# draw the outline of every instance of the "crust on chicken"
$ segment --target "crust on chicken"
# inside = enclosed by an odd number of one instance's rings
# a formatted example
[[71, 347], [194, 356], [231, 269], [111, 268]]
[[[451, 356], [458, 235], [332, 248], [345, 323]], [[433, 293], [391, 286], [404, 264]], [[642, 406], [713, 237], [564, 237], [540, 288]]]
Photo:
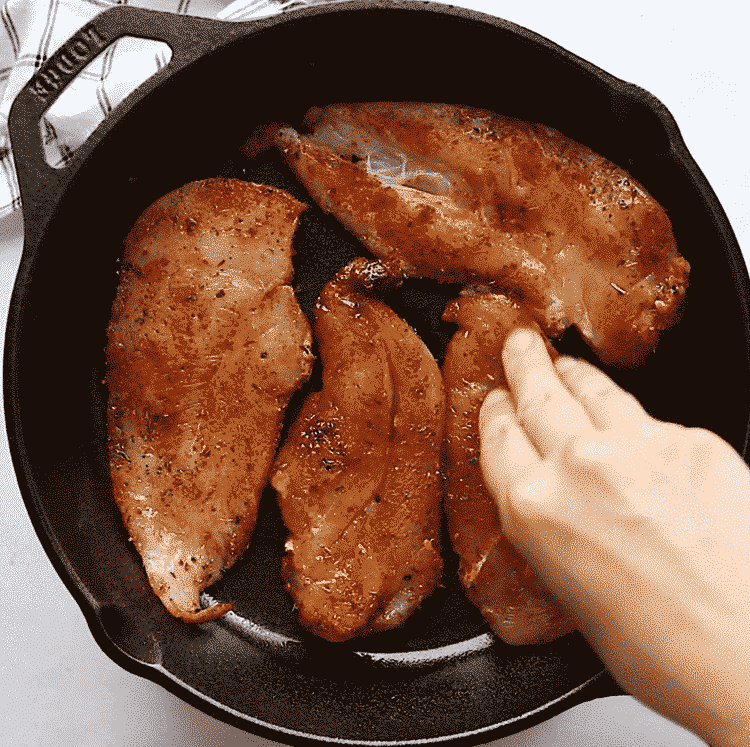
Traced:
[[636, 366], [657, 344], [659, 333], [678, 321], [688, 281], [689, 264], [679, 255], [667, 214], [648, 192], [623, 169], [551, 128], [501, 116], [490, 111], [442, 104], [389, 102], [335, 105], [310, 110], [304, 122], [313, 132], [304, 136], [285, 126], [276, 135], [276, 144], [318, 205], [338, 218], [368, 249], [381, 258], [400, 261], [409, 274], [465, 284], [495, 282], [497, 289], [520, 301], [549, 336], [555, 337], [574, 324], [602, 360], [622, 366]]
[[282, 572], [302, 624], [329, 641], [340, 641], [401, 625], [438, 584], [443, 566], [439, 546], [441, 481], [439, 473], [445, 402], [443, 383], [437, 363], [418, 335], [375, 294], [399, 282], [381, 263], [358, 259], [349, 264], [323, 289], [315, 309], [315, 330], [323, 365], [323, 388], [309, 396], [274, 464], [271, 479], [289, 533]]
[[[502, 348], [508, 335], [515, 327], [524, 326], [540, 330], [529, 314], [505, 296], [487, 292], [476, 294], [464, 292], [461, 297], [448, 305], [443, 318], [460, 326], [450, 342], [443, 366], [447, 400], [443, 461], [445, 481], [444, 505], [452, 544], [459, 557], [459, 577], [468, 597], [478, 608], [496, 634], [507, 643], [516, 645], [548, 642], [572, 630], [572, 625], [554, 599], [539, 583], [529, 565], [504, 536], [498, 507], [485, 486], [479, 460], [479, 411], [488, 392], [498, 387], [507, 387], [501, 360]], [[550, 353], [555, 357], [555, 352], [550, 345]]]
[[291, 240], [304, 206], [282, 190], [234, 180], [211, 179], [188, 184], [156, 201], [142, 214], [126, 239], [121, 278], [108, 330], [108, 417], [110, 472], [115, 499], [131, 538], [143, 560], [149, 583], [171, 614], [187, 622], [210, 622], [233, 607], [227, 602], [201, 610], [198, 595], [238, 559], [247, 546], [256, 521], [258, 505], [277, 445], [284, 410], [292, 393], [309, 377], [313, 360], [311, 330], [289, 284], [292, 278]]

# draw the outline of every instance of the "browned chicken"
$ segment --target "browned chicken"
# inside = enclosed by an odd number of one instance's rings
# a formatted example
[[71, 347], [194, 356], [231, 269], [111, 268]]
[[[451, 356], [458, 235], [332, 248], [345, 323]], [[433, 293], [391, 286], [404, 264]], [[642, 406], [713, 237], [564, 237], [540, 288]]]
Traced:
[[323, 366], [323, 387], [309, 396], [274, 464], [271, 477], [289, 533], [282, 572], [302, 624], [327, 640], [338, 641], [399, 626], [438, 585], [443, 565], [439, 547], [441, 481], [439, 473], [445, 404], [442, 376], [432, 355], [414, 331], [374, 294], [398, 283], [381, 263], [357, 259], [345, 267], [323, 290], [315, 309], [315, 330]]
[[670, 223], [664, 210], [631, 175], [584, 146], [549, 128], [466, 107], [402, 102], [392, 103], [337, 104], [308, 112], [305, 122], [314, 132], [303, 136], [288, 127], [280, 129], [275, 142], [315, 200], [325, 210], [330, 211], [378, 257], [400, 260], [409, 273], [465, 284], [496, 281], [497, 287], [523, 303], [548, 335], [554, 337], [574, 324], [602, 360], [620, 365], [635, 365], [656, 346], [659, 333], [678, 321], [690, 265], [678, 254]]
[[187, 622], [213, 621], [233, 607], [225, 602], [201, 611], [198, 594], [236, 561], [246, 547], [255, 524], [258, 505], [277, 446], [284, 410], [292, 393], [312, 373], [311, 331], [289, 284], [292, 277], [292, 237], [304, 205], [279, 189], [233, 180], [212, 179], [188, 184], [156, 201], [142, 214], [126, 239], [121, 279], [108, 331], [109, 440], [110, 470], [115, 498], [131, 538], [142, 557], [151, 586], [171, 614]]
[[[497, 387], [507, 386], [501, 360], [502, 347], [508, 334], [516, 326], [527, 326], [539, 329], [527, 312], [504, 296], [491, 293], [473, 294], [465, 291], [459, 299], [448, 304], [443, 318], [460, 326], [450, 342], [443, 367], [447, 401], [443, 462], [445, 481], [445, 508], [451, 540], [460, 562], [459, 576], [469, 598], [479, 609], [495, 633], [505, 642], [516, 645], [548, 642], [574, 629], [554, 599], [540, 586], [528, 564], [504, 536], [497, 506], [485, 487], [479, 461], [479, 410], [488, 392]], [[550, 354], [556, 355], [550, 345]]]

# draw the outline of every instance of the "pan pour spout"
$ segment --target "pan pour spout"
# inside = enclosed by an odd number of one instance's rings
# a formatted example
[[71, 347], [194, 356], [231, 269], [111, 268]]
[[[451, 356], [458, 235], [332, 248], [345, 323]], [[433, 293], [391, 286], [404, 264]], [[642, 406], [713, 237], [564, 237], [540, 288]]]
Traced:
[[501, 116], [489, 111], [441, 104], [401, 103], [338, 104], [309, 111], [304, 122], [313, 132], [305, 136], [286, 126], [278, 131], [275, 142], [314, 200], [343, 224], [377, 257], [399, 262], [408, 274], [464, 284], [489, 283], [521, 302], [544, 331], [553, 338], [573, 324], [603, 361], [626, 366], [636, 366], [657, 344], [659, 333], [679, 320], [690, 266], [678, 253], [666, 211], [628, 173], [587, 148], [549, 128]]
[[440, 456], [445, 408], [444, 388], [437, 362], [415, 332], [376, 296], [401, 281], [397, 274], [379, 262], [355, 259], [324, 287], [314, 311], [316, 336], [323, 365], [323, 388], [309, 396], [273, 466], [271, 478], [289, 534], [281, 574], [299, 612], [299, 621], [311, 631], [333, 642], [399, 626], [438, 585], [442, 569], [440, 550]]

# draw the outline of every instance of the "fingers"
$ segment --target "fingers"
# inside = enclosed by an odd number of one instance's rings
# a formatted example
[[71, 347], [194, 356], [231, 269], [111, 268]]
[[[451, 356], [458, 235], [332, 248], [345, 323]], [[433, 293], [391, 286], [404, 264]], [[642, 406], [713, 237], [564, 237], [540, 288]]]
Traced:
[[621, 424], [634, 422], [649, 417], [638, 401], [630, 394], [621, 388], [611, 379], [596, 367], [585, 361], [562, 355], [554, 364], [559, 377], [575, 399], [579, 401], [596, 429], [605, 430]]
[[518, 422], [529, 440], [543, 457], [555, 452], [572, 437], [592, 430], [593, 424], [582, 404], [575, 399], [561, 381], [546, 349], [541, 335], [532, 330], [519, 328], [513, 331], [506, 341], [502, 356], [506, 376], [515, 403]]
[[540, 459], [538, 452], [518, 424], [510, 392], [505, 389], [495, 389], [488, 394], [480, 410], [479, 419], [480, 449], [480, 462], [486, 486], [497, 500], [502, 500], [507, 493], [511, 484], [523, 469], [538, 463]]

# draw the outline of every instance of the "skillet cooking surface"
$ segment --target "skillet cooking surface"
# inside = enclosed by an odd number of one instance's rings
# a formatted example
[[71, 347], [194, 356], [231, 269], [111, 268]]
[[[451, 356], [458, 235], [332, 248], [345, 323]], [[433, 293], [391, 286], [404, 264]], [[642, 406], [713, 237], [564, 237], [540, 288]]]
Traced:
[[[363, 743], [457, 738], [475, 744], [518, 731], [588, 698], [621, 693], [579, 633], [539, 647], [512, 647], [496, 640], [457, 586], [455, 557], [446, 552], [445, 583], [401, 629], [344, 644], [330, 644], [299, 629], [278, 572], [285, 534], [271, 489], [264, 494], [258, 524], [246, 555], [204, 598], [235, 601], [235, 612], [213, 624], [190, 626], [171, 618], [153, 594], [112, 499], [106, 460], [104, 348], [124, 236], [150, 202], [189, 181], [220, 175], [279, 186], [310, 205], [295, 237], [295, 289], [308, 315], [322, 286], [348, 260], [365, 252], [334, 220], [315, 207], [276, 153], [264, 153], [252, 163], [239, 152], [255, 126], [277, 120], [298, 126], [308, 107], [341, 101], [416, 100], [470, 105], [553, 126], [629, 170], [667, 208], [681, 252], [692, 265], [687, 309], [678, 328], [665, 334], [656, 353], [637, 371], [605, 370], [659, 418], [712, 429], [744, 454], [750, 406], [746, 297], [750, 289], [737, 244], [715, 196], [688, 154], [668, 112], [648, 94], [611, 77], [535, 35], [503, 21], [447, 7], [380, 3], [302, 9], [268, 21], [233, 25], [119, 8], [94, 21], [104, 36], [111, 27], [169, 41], [175, 51], [174, 63], [124, 102], [75, 156], [69, 179], [50, 176], [41, 188], [24, 168], [17, 109], [10, 120], [24, 198], [27, 242], [12, 302], [6, 342], [5, 392], [11, 450], [24, 499], [46, 550], [87, 617], [98, 643], [119, 665], [162, 684], [210, 714], [279, 742], [334, 739]], [[458, 287], [411, 279], [391, 298], [393, 307], [417, 329], [440, 362], [454, 327], [439, 320], [446, 302], [457, 295]], [[572, 329], [556, 347], [601, 365]], [[496, 86], [487, 86], [486, 70], [514, 70]], [[292, 400], [287, 424], [320, 374]], [[717, 318], [725, 325], [721, 336], [709, 333]], [[398, 55], [381, 56], [383, 39]], [[249, 77], [248, 69], [263, 69], [264, 77]], [[696, 384], [712, 396], [695, 397]]]

